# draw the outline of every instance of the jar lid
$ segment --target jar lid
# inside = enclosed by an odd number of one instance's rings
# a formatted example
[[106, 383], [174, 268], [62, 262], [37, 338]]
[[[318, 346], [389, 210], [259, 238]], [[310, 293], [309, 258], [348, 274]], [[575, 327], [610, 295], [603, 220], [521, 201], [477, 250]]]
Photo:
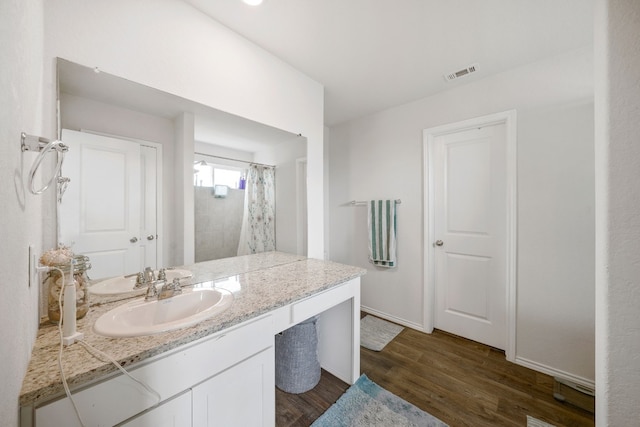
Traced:
[[[76, 255], [71, 259], [73, 259], [74, 271], [78, 271], [83, 272], [89, 269], [91, 269], [91, 265], [89, 257], [85, 255]], [[61, 270], [66, 273], [70, 271], [71, 266], [69, 262], [64, 264], [56, 264], [51, 266]]]

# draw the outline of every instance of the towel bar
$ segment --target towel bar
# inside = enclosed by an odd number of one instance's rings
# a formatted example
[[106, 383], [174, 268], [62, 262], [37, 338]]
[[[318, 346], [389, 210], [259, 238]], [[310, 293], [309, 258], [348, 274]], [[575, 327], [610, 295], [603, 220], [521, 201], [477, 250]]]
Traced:
[[[351, 203], [349, 204], [354, 205], [359, 205], [366, 204], [369, 202], [367, 201], [359, 201], [353, 200], [349, 202]], [[402, 204], [401, 199], [396, 199], [394, 200], [396, 204]]]

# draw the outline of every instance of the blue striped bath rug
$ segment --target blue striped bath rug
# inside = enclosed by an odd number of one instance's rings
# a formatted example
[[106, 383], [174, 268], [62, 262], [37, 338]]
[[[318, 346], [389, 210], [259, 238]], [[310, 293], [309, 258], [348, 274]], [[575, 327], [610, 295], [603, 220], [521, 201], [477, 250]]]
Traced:
[[313, 423], [311, 427], [370, 427], [374, 426], [383, 427], [395, 426], [448, 427], [445, 423], [379, 386], [370, 380], [364, 373], [330, 408]]

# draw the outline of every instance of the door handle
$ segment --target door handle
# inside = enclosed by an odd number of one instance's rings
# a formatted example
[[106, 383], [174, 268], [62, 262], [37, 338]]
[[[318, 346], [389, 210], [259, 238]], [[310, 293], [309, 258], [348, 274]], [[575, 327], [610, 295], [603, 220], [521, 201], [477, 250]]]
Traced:
[[137, 237], [132, 237], [130, 240], [131, 243], [136, 243], [138, 241]]
[[147, 238], [147, 240], [151, 241], [154, 240], [155, 236], [153, 235], [148, 235]]
[[442, 240], [438, 240], [435, 242], [435, 246], [439, 246], [437, 247], [443, 246], [444, 242]]

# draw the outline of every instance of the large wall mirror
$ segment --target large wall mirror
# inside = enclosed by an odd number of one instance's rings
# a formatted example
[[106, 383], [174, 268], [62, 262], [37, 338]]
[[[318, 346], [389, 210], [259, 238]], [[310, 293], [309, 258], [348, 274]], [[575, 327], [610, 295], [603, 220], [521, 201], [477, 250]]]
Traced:
[[61, 139], [70, 146], [61, 173], [62, 179], [58, 189], [58, 242], [71, 246], [74, 252], [89, 255], [93, 266], [89, 276], [93, 279], [136, 273], [147, 266], [158, 268], [175, 266], [236, 255], [242, 245], [241, 236], [247, 208], [246, 195], [254, 168], [274, 171], [272, 187], [273, 197], [274, 249], [306, 256], [306, 138], [240, 117], [85, 66], [59, 58], [57, 62], [58, 92], [58, 119]]

